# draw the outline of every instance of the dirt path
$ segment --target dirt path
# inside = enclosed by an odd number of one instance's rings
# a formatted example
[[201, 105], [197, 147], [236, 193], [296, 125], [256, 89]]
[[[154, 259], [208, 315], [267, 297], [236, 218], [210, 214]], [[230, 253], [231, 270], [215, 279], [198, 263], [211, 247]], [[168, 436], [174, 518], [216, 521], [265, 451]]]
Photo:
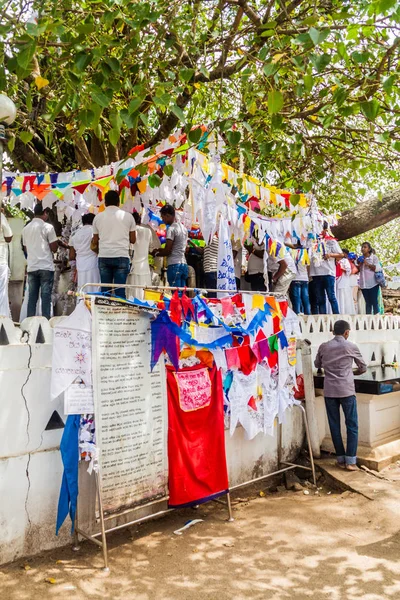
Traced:
[[[319, 496], [288, 492], [257, 497], [258, 488], [250, 492], [242, 489], [235, 498], [248, 496], [249, 502], [235, 502], [235, 523], [227, 523], [225, 509], [216, 503], [196, 510], [179, 511], [163, 518], [110, 536], [110, 574], [106, 575], [98, 569], [102, 564], [100, 551], [86, 543], [78, 556], [69, 549], [56, 550], [24, 563], [20, 561], [0, 569], [0, 600], [94, 599], [119, 600], [206, 600], [285, 599], [374, 600], [400, 597], [400, 535], [398, 521], [395, 515], [379, 507], [379, 503], [349, 492]], [[191, 518], [205, 518], [202, 522], [177, 537], [173, 532]], [[55, 583], [45, 583], [46, 578], [53, 578]]]

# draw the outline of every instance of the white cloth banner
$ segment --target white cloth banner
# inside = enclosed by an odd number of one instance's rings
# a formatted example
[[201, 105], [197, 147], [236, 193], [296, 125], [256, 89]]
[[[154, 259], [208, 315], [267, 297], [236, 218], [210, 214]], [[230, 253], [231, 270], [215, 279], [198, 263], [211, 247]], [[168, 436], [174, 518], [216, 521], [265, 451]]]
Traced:
[[0, 264], [0, 316], [10, 317], [10, 313], [8, 293], [9, 268], [7, 264]]
[[[217, 290], [237, 291], [236, 284], [234, 264], [232, 248], [229, 228], [225, 218], [221, 215], [220, 219], [219, 230], [218, 262], [217, 281]], [[219, 294], [220, 297], [227, 294]]]
[[51, 398], [55, 399], [62, 393], [77, 379], [82, 380], [88, 386], [92, 386], [91, 325], [91, 316], [90, 312], [87, 308], [84, 301], [80, 301], [71, 315], [54, 328], [51, 387]]

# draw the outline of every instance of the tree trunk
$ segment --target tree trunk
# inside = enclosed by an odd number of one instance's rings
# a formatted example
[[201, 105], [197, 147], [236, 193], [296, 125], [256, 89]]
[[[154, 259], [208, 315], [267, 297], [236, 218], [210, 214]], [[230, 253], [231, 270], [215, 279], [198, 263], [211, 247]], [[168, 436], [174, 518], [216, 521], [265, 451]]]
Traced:
[[337, 226], [332, 228], [333, 233], [338, 240], [345, 240], [369, 231], [387, 223], [396, 218], [400, 217], [400, 187], [383, 195], [382, 199], [376, 198], [361, 202], [351, 209], [347, 210], [342, 213]]

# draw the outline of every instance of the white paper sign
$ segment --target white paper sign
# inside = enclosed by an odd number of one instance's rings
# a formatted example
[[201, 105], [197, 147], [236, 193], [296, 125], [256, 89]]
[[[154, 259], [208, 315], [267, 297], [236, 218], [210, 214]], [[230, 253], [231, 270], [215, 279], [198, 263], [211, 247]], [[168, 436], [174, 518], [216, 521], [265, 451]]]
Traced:
[[146, 503], [155, 499], [167, 497], [167, 466], [166, 427], [167, 419], [165, 367], [163, 361], [159, 361], [155, 369], [150, 373], [151, 338], [149, 317], [140, 313], [138, 309], [102, 298], [95, 298], [92, 304], [93, 332], [93, 379], [96, 422], [96, 442], [99, 448], [99, 459], [104, 509], [111, 511]]
[[64, 414], [69, 415], [94, 414], [93, 386], [86, 386], [84, 382], [74, 383], [65, 390], [64, 395]]

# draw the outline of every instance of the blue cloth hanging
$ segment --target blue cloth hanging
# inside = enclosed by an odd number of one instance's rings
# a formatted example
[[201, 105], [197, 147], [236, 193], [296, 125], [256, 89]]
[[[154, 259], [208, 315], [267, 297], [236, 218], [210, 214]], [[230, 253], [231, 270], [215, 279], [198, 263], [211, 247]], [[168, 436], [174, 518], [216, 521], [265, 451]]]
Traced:
[[56, 529], [56, 535], [58, 535], [59, 531], [69, 513], [72, 523], [71, 534], [74, 530], [78, 493], [78, 473], [79, 451], [79, 437], [80, 415], [70, 415], [67, 419], [65, 426], [63, 435], [60, 446], [60, 450], [64, 467], [64, 471], [60, 491], [57, 516]]

